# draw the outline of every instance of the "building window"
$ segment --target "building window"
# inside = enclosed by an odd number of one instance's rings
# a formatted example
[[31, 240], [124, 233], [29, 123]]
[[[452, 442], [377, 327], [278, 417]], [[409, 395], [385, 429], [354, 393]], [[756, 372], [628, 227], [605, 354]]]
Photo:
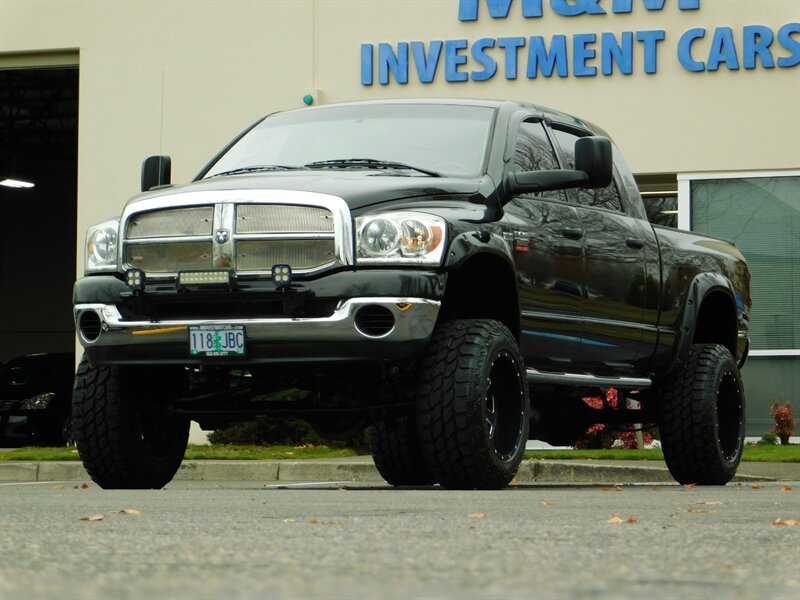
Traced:
[[796, 400], [800, 389], [800, 172], [759, 173], [680, 176], [681, 224], [695, 231], [733, 241], [748, 261], [751, 273], [751, 295], [753, 303], [750, 313], [751, 354], [743, 372], [747, 405], [747, 435], [757, 437], [770, 430], [769, 406], [776, 401]]

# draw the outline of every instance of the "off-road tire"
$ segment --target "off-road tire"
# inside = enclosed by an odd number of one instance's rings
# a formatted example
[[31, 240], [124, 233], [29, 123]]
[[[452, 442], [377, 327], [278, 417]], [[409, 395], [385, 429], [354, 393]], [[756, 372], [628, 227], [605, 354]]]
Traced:
[[463, 319], [443, 323], [435, 330], [420, 369], [418, 388], [418, 423], [422, 452], [431, 473], [442, 486], [454, 489], [501, 489], [514, 478], [524, 453], [529, 429], [529, 395], [523, 360], [516, 341], [505, 325], [498, 321], [486, 319]]
[[395, 486], [417, 486], [430, 485], [436, 482], [429, 470], [422, 454], [416, 423], [412, 414], [401, 416], [391, 416], [378, 421], [368, 428], [370, 450], [377, 470], [388, 483]]
[[659, 389], [660, 413], [659, 425], [663, 452], [668, 468], [675, 479], [681, 484], [724, 485], [734, 476], [742, 456], [745, 428], [745, 407], [744, 390], [737, 364], [728, 349], [718, 344], [696, 344], [692, 347], [686, 368]]
[[148, 371], [133, 367], [102, 366], [92, 367], [84, 357], [76, 373], [72, 402], [73, 414], [73, 434], [82, 463], [93, 480], [105, 489], [160, 489], [170, 481], [180, 466], [188, 441], [189, 423], [187, 419], [173, 417], [155, 407], [153, 396], [158, 394], [160, 378], [147, 376]]

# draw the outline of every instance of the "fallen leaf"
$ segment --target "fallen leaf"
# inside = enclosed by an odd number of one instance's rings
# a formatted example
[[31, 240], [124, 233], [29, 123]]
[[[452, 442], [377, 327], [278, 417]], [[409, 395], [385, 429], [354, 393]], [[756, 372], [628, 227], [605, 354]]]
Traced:
[[296, 454], [292, 451], [287, 451], [282, 453], [285, 455], [289, 455], [290, 456]]
[[773, 521], [772, 524], [778, 526], [800, 526], [800, 519], [791, 519], [783, 520], [779, 518]]
[[120, 514], [132, 515], [135, 516], [139, 516], [143, 513], [139, 510], [134, 508], [124, 508], [119, 511]]
[[792, 492], [794, 488], [786, 486], [788, 487], [783, 487], [781, 490], [781, 492]]
[[723, 505], [723, 502], [719, 501], [698, 501], [694, 503], [697, 505], [714, 505], [718, 506], [719, 505]]
[[478, 519], [482, 519], [486, 517], [485, 513], [479, 512], [473, 512], [468, 515], [468, 518], [477, 520]]
[[756, 483], [751, 486], [753, 490], [758, 490], [762, 489], [762, 487], [761, 485]]
[[600, 489], [602, 490], [600, 491], [604, 492], [610, 492], [610, 487], [604, 487]]
[[615, 488], [615, 491], [620, 492], [624, 491], [623, 490], [622, 486], [617, 485]]
[[615, 514], [607, 520], [608, 523], [615, 524], [620, 524], [625, 522], [626, 521], [619, 516], [620, 515]]
[[308, 523], [314, 525], [319, 524], [320, 522], [319, 520], [315, 518], [312, 518], [308, 520]]
[[652, 486], [651, 490], [652, 489], [654, 491], [660, 491], [661, 489], [661, 487], [659, 486]]
[[621, 524], [623, 523], [634, 524], [638, 522], [637, 518], [635, 516], [631, 515], [626, 518], [621, 517], [615, 513], [607, 520], [608, 523], [615, 524]]
[[104, 514], [100, 513], [99, 514], [89, 515], [90, 516], [81, 517], [80, 520], [84, 521], [88, 521], [92, 522], [97, 521], [101, 521], [105, 519], [106, 518]]
[[51, 485], [52, 489], [56, 490], [63, 489], [65, 485], [61, 484], [57, 484], [55, 485]]
[[282, 522], [287, 523], [295, 523], [296, 521], [296, 519], [292, 518], [286, 518], [282, 520], [284, 521]]
[[684, 487], [691, 489], [696, 487], [697, 484], [695, 483], [691, 483], [689, 484], [685, 484]]
[[540, 504], [545, 507], [555, 506], [556, 503], [552, 502], [545, 501], [541, 501]]
[[90, 484], [84, 483], [82, 484], [81, 485], [81, 489], [88, 489]]
[[71, 452], [69, 453], [75, 454], [79, 453], [77, 449], [73, 449], [69, 451]]
[[713, 513], [717, 511], [705, 509], [695, 509], [689, 508], [686, 512], [693, 513]]

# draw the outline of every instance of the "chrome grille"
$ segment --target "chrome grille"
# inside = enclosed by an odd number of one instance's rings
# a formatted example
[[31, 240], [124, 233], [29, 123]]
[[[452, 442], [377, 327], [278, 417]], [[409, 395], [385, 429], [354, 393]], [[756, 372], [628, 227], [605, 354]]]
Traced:
[[156, 237], [171, 237], [205, 235], [211, 235], [214, 209], [212, 205], [211, 206], [196, 207], [160, 210], [137, 214], [128, 221], [126, 235], [127, 239], [138, 239]]
[[334, 239], [300, 240], [292, 240], [281, 239], [277, 240], [249, 240], [236, 242], [236, 265], [238, 271], [270, 271], [272, 266], [276, 264], [289, 264], [293, 270], [308, 270], [322, 266], [334, 261], [335, 253]]
[[132, 267], [144, 270], [147, 273], [172, 273], [184, 270], [199, 270], [213, 268], [213, 250], [210, 240], [201, 242], [170, 242], [143, 244], [128, 243], [125, 248], [125, 262]]
[[240, 234], [299, 233], [333, 233], [334, 229], [333, 214], [328, 210], [323, 208], [304, 206], [274, 205], [238, 205], [236, 212], [236, 232]]
[[124, 224], [123, 268], [138, 268], [149, 274], [172, 275], [180, 271], [213, 269], [225, 264], [237, 272], [269, 275], [274, 264], [289, 264], [295, 272], [310, 272], [329, 267], [342, 260], [339, 254], [343, 249], [340, 227], [350, 231], [340, 208], [334, 212], [327, 204], [317, 205], [270, 202], [231, 202], [224, 200], [180, 207], [156, 208], [132, 214]]

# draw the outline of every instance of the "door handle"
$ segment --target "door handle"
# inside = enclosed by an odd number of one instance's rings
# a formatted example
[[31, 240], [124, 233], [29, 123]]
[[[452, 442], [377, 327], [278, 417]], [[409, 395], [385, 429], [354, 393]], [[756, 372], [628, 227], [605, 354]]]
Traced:
[[636, 238], [630, 238], [626, 240], [626, 244], [629, 248], [636, 249], [640, 249], [644, 247], [644, 240]]
[[582, 238], [584, 234], [584, 230], [580, 228], [564, 227], [562, 230], [562, 235], [567, 238], [574, 240], [578, 240]]

